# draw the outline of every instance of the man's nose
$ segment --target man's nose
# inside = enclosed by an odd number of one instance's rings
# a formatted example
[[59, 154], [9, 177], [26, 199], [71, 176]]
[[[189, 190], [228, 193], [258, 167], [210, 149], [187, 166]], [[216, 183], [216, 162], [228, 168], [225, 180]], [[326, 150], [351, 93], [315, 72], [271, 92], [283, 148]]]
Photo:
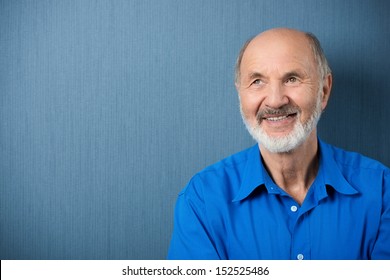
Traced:
[[283, 86], [278, 83], [273, 83], [275, 84], [270, 85], [266, 96], [265, 103], [266, 106], [272, 108], [279, 108], [289, 103], [289, 99], [286, 94], [284, 89]]

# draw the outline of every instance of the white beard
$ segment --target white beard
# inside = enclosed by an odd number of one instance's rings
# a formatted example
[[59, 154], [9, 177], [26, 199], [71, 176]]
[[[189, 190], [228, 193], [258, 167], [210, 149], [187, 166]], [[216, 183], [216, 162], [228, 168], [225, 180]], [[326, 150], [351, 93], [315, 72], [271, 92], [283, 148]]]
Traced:
[[322, 112], [321, 103], [321, 94], [319, 93], [317, 98], [316, 105], [309, 119], [305, 123], [301, 123], [299, 119], [299, 113], [297, 116], [298, 121], [296, 123], [292, 131], [284, 136], [276, 137], [272, 137], [267, 134], [257, 121], [255, 125], [251, 125], [245, 117], [240, 102], [240, 109], [243, 120], [246, 127], [251, 136], [255, 139], [255, 141], [272, 153], [286, 153], [290, 152], [294, 150], [298, 147], [305, 141], [316, 126], [320, 118]]

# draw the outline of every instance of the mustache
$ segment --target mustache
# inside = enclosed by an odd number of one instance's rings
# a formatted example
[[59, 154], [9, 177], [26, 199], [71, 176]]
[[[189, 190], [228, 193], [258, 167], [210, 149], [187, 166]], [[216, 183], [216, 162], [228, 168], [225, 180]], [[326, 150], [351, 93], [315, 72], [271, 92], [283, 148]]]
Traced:
[[259, 110], [256, 115], [256, 118], [259, 123], [265, 118], [267, 117], [289, 115], [296, 114], [301, 112], [301, 110], [299, 107], [291, 105], [283, 105], [285, 106], [275, 109], [276, 108], [271, 108], [259, 109]]

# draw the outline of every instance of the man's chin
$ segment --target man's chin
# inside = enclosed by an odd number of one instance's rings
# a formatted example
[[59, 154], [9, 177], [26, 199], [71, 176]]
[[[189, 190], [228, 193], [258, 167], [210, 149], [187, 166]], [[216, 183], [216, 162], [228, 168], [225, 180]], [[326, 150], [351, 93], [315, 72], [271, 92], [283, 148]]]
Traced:
[[299, 133], [294, 133], [286, 134], [275, 136], [266, 135], [265, 133], [260, 133], [254, 137], [259, 144], [270, 152], [273, 153], [291, 153], [301, 145], [304, 141], [306, 137]]
[[289, 154], [293, 152], [297, 147], [283, 146], [271, 146], [269, 145], [267, 146], [261, 143], [259, 143], [260, 147], [260, 149], [266, 149], [269, 153], [278, 154]]

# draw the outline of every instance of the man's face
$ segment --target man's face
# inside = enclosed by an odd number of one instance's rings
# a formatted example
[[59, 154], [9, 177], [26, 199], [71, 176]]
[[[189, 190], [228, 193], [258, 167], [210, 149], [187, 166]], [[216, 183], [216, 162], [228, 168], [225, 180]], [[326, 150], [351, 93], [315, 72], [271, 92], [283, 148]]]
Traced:
[[303, 34], [289, 31], [283, 32], [269, 31], [255, 38], [248, 46], [242, 58], [240, 70], [240, 80], [237, 86], [240, 99], [241, 112], [245, 123], [250, 133], [260, 144], [270, 151], [275, 153], [288, 152], [295, 149], [306, 140], [310, 133], [314, 131], [322, 111], [326, 106], [328, 94], [324, 97], [323, 85], [319, 75], [316, 61], [307, 39]]

